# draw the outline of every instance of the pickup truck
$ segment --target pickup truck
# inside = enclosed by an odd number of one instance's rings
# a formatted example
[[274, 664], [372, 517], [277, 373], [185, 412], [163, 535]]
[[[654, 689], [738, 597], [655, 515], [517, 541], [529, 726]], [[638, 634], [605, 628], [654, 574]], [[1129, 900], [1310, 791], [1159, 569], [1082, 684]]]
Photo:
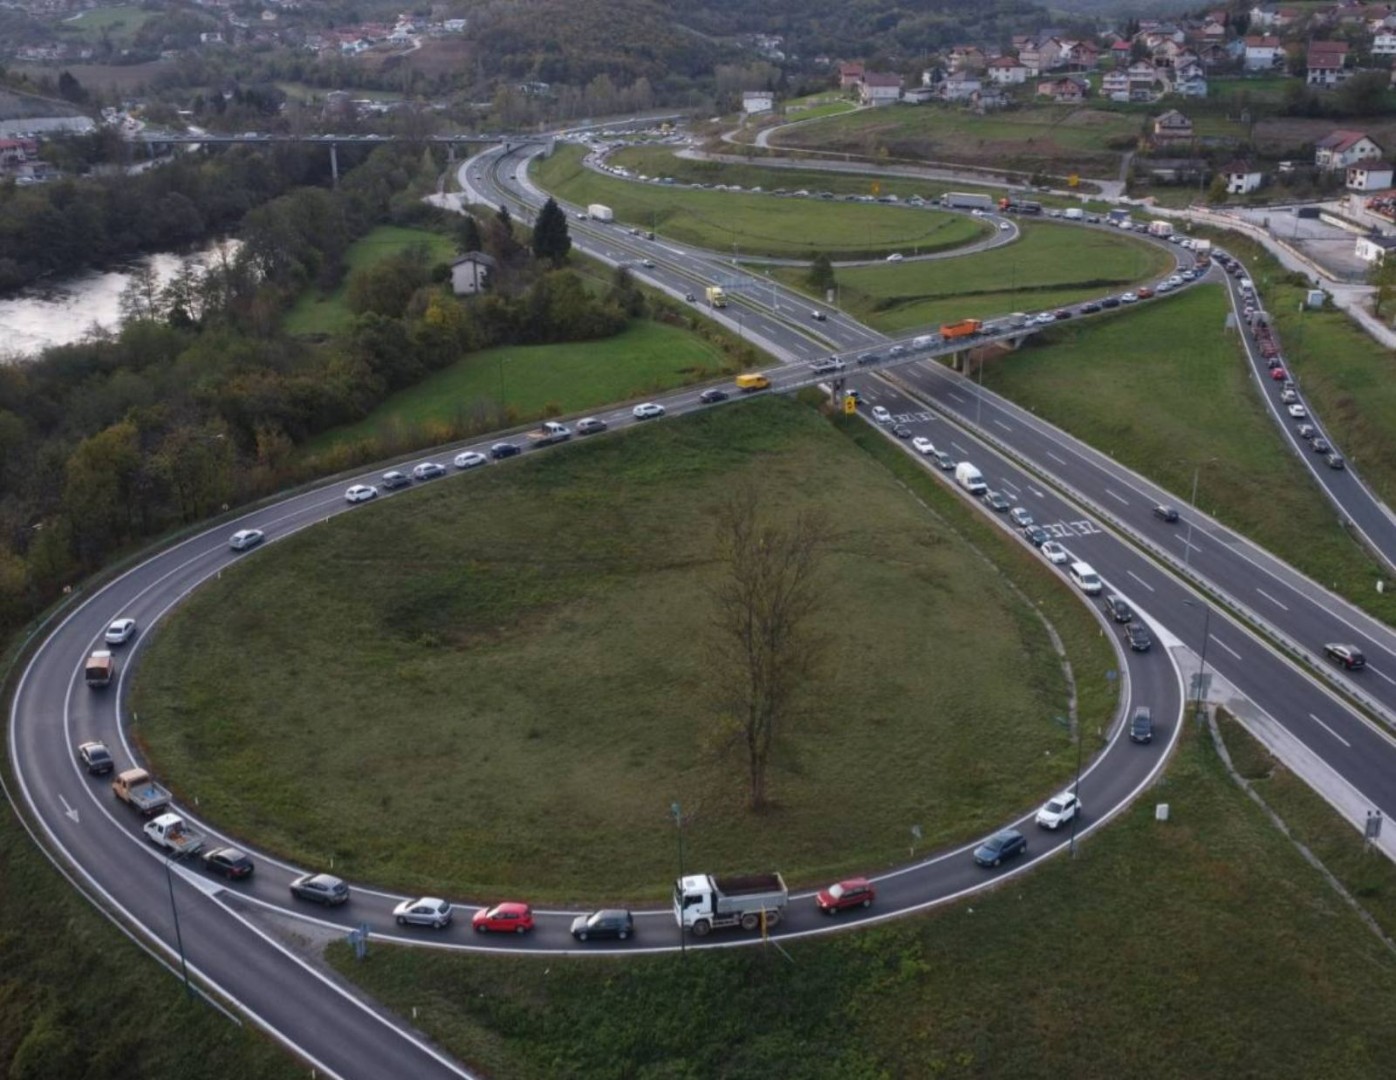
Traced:
[[143, 831], [150, 841], [173, 856], [180, 857], [198, 852], [205, 842], [206, 836], [189, 827], [179, 815], [172, 813], [164, 813], [146, 824]]
[[788, 891], [781, 875], [775, 872], [720, 878], [704, 875], [684, 876], [676, 882], [674, 892], [674, 912], [678, 926], [701, 938], [717, 928], [738, 926], [744, 930], [769, 929], [778, 923], [788, 902]]
[[540, 428], [527, 434], [527, 438], [532, 446], [544, 446], [566, 441], [571, 438], [572, 432], [566, 425], [553, 421], [545, 421]]
[[146, 770], [139, 768], [124, 770], [112, 782], [113, 791], [118, 799], [127, 803], [147, 816], [159, 813], [168, 807], [171, 797], [167, 789], [153, 781]]

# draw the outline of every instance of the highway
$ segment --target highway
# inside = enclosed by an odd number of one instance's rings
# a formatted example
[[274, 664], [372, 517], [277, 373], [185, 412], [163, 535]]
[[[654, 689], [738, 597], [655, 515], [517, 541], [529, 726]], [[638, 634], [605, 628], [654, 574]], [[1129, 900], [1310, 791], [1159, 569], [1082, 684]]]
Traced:
[[[179, 935], [193, 975], [327, 1075], [347, 1078], [469, 1076], [397, 1022], [366, 1006], [285, 949], [263, 927], [266, 912], [286, 912], [343, 931], [366, 924], [376, 936], [455, 947], [592, 954], [677, 949], [678, 931], [668, 910], [638, 913], [636, 938], [618, 944], [574, 943], [566, 930], [575, 912], [541, 911], [534, 934], [499, 938], [476, 936], [468, 924], [475, 904], [504, 898], [448, 898], [460, 904], [455, 925], [441, 932], [397, 928], [390, 911], [403, 896], [357, 884], [346, 906], [322, 911], [291, 899], [287, 884], [299, 872], [329, 867], [287, 867], [246, 844], [258, 861], [253, 878], [229, 884], [194, 866], [170, 866], [140, 837], [140, 816], [112, 798], [106, 779], [87, 777], [72, 752], [76, 742], [105, 739], [122, 769], [136, 760], [123, 735], [122, 683], [163, 616], [198, 586], [241, 560], [276, 558], [276, 544], [339, 513], [386, 512], [411, 489], [384, 495], [364, 510], [344, 501], [349, 484], [377, 482], [376, 470], [295, 493], [161, 551], [105, 585], [77, 605], [34, 650], [12, 705], [9, 749], [22, 800], [52, 849], [96, 899], [175, 957], [173, 908], [178, 909]], [[1354, 638], [1354, 613], [1315, 585], [1194, 512], [1172, 526], [1153, 517], [1149, 507], [1167, 496], [1101, 455], [924, 358], [898, 367], [887, 379], [846, 369], [870, 403], [883, 404], [920, 435], [979, 465], [992, 485], [1032, 512], [1077, 558], [1086, 559], [1147, 618], [1160, 642], [1150, 653], [1120, 651], [1123, 709], [1082, 781], [1083, 836], [1100, 827], [1151, 782], [1178, 734], [1188, 658], [1178, 643], [1198, 642], [1207, 626], [1210, 662], [1386, 811], [1395, 804], [1396, 744], [1293, 662], [1280, 657], [1230, 614], [1198, 606], [1205, 598], [1159, 564], [1181, 559], [1179, 540], [1192, 525], [1188, 573], [1244, 610], [1270, 596], [1276, 628], [1310, 644], [1345, 626]], [[1027, 825], [1034, 806], [1004, 807], [1006, 823], [1025, 828], [1029, 856], [992, 872], [973, 865], [966, 847], [933, 855], [878, 879], [879, 902], [867, 912], [821, 917], [805, 890], [796, 894], [775, 935], [794, 938], [898, 916], [1026, 872], [1037, 860], [1059, 854], [1070, 838]], [[756, 277], [740, 304], [741, 330], [788, 362], [773, 374], [782, 390], [814, 380], [806, 362], [835, 352], [852, 356], [888, 341], [833, 309], [814, 321], [808, 301]], [[635, 271], [680, 297], [730, 270], [708, 253], [631, 236], [613, 225], [573, 229], [578, 246], [613, 260], [656, 262]], [[102, 692], [83, 685], [81, 664], [116, 615], [135, 617], [143, 632], [118, 651], [119, 684]], [[1374, 665], [1361, 687], [1396, 709], [1396, 653], [1361, 638]], [[523, 181], [496, 178], [494, 156], [474, 160], [484, 192], [537, 205]], [[1123, 736], [1120, 720], [1139, 704], [1150, 706], [1158, 729], [1153, 744], [1140, 747]], [[227, 537], [240, 527], [265, 529], [269, 543], [246, 554], [231, 552]], [[699, 408], [697, 387], [658, 398], [674, 415]], [[691, 948], [750, 944], [755, 936], [736, 931], [689, 943]], [[598, 413], [618, 432], [636, 424], [626, 404]], [[445, 464], [460, 449], [484, 449], [496, 436], [429, 454]], [[182, 806], [179, 810], [216, 835], [218, 823]], [[428, 483], [470, 483], [469, 473]], [[567, 453], [566, 446], [525, 453]]]

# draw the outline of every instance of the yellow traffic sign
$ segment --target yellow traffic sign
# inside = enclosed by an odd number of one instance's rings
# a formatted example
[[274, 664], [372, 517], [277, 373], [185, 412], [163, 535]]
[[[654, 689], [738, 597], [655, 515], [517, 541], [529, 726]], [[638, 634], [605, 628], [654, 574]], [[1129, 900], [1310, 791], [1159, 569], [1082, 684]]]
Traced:
[[879, 195], [881, 188], [879, 181], [874, 180], [870, 186], [871, 193], [874, 195]]
[[1074, 174], [1069, 175], [1068, 180], [1069, 186], [1073, 188], [1079, 186], [1080, 179], [1079, 174]]
[[846, 396], [843, 403], [843, 410], [846, 415], [855, 415], [857, 410], [857, 403], [852, 397]]

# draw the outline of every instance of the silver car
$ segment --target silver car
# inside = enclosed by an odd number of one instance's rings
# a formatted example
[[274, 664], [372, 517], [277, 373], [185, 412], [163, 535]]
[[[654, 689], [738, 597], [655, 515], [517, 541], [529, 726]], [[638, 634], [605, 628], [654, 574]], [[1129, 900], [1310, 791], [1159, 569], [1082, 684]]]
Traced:
[[418, 899], [402, 901], [394, 909], [394, 917], [399, 925], [416, 925], [429, 926], [435, 929], [443, 929], [451, 923], [453, 912], [452, 904], [444, 900], [432, 897], [426, 897]]

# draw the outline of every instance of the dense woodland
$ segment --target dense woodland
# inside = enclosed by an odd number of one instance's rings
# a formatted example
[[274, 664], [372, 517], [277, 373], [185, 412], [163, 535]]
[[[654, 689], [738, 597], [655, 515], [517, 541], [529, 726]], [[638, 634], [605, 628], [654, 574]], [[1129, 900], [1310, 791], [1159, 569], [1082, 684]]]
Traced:
[[[138, 277], [122, 300], [126, 318], [120, 333], [49, 350], [34, 362], [0, 366], [0, 632], [20, 625], [71, 583], [149, 538], [304, 479], [405, 448], [373, 443], [347, 447], [313, 462], [295, 454], [312, 435], [362, 418], [387, 395], [481, 348], [502, 342], [541, 343], [612, 336], [645, 310], [645, 299], [623, 271], [607, 291], [588, 287], [566, 263], [565, 236], [544, 234], [536, 259], [504, 213], [483, 221], [442, 214], [420, 202], [419, 192], [434, 185], [437, 165], [424, 150], [379, 147], [334, 190], [297, 185], [249, 210], [240, 222], [238, 254], [202, 273], [191, 270], [164, 287]], [[321, 342], [290, 337], [280, 330], [282, 313], [307, 288], [330, 288], [344, 277], [344, 251], [356, 237], [383, 220], [455, 232], [459, 248], [485, 248], [498, 262], [495, 293], [462, 304], [443, 285], [448, 267], [429, 264], [424, 251], [411, 251], [351, 275], [347, 294], [357, 317], [348, 332]], [[456, 430], [427, 433], [436, 439], [497, 426], [510, 419], [464, 403]], [[137, 219], [159, 208], [132, 208]]]

